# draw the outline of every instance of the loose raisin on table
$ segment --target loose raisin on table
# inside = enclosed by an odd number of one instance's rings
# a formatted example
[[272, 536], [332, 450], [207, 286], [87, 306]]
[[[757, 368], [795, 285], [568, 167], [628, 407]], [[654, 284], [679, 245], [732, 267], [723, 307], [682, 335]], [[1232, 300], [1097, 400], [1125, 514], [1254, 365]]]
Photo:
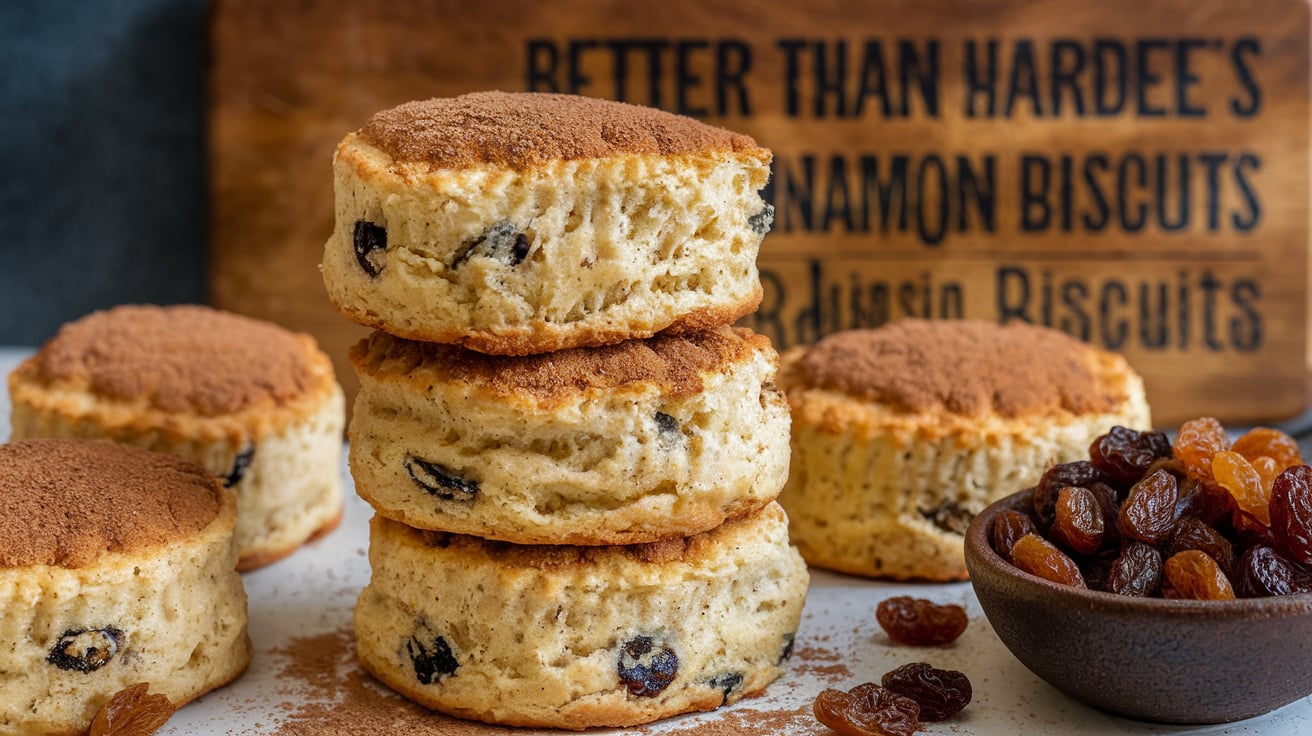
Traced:
[[1257, 427], [1250, 430], [1236, 440], [1230, 450], [1243, 456], [1251, 462], [1255, 462], [1257, 458], [1265, 456], [1272, 459], [1280, 471], [1292, 466], [1304, 464], [1298, 442], [1293, 437], [1277, 429], [1262, 427]]
[[967, 676], [959, 671], [938, 669], [923, 661], [901, 666], [885, 674], [880, 681], [883, 687], [895, 693], [914, 700], [920, 708], [919, 713], [921, 721], [942, 721], [958, 713], [970, 702], [973, 694], [971, 684]]
[[1121, 426], [1113, 426], [1110, 431], [1094, 440], [1089, 449], [1091, 462], [1116, 482], [1123, 484], [1132, 483], [1144, 475], [1155, 460], [1171, 455], [1171, 444], [1164, 433], [1155, 431], [1141, 432]]
[[1054, 519], [1056, 502], [1061, 489], [1070, 486], [1086, 487], [1095, 482], [1105, 482], [1110, 479], [1089, 461], [1077, 461], [1053, 466], [1044, 472], [1033, 493], [1032, 498], [1036, 519], [1040, 527], [1045, 529], [1051, 525]]
[[814, 715], [820, 722], [842, 736], [909, 736], [920, 729], [919, 708], [916, 702], [873, 683], [863, 683], [846, 692], [834, 689], [823, 690], [817, 697], [813, 706]]
[[124, 632], [117, 628], [111, 626], [97, 629], [75, 629], [67, 630], [49, 651], [47, 658], [48, 663], [60, 669], [88, 673], [97, 670], [106, 665], [116, 656], [123, 644]]
[[377, 277], [386, 265], [385, 255], [388, 243], [387, 231], [385, 227], [375, 223], [364, 221], [358, 221], [354, 224], [353, 235], [353, 246], [356, 259], [361, 268], [371, 277]]
[[1117, 527], [1121, 536], [1154, 545], [1159, 544], [1169, 537], [1176, 522], [1176, 507], [1178, 499], [1178, 484], [1175, 476], [1161, 468], [1152, 472], [1136, 483], [1132, 487], [1119, 512]]
[[677, 655], [669, 648], [655, 642], [651, 636], [638, 636], [625, 642], [621, 648], [617, 664], [617, 673], [621, 682], [631, 694], [640, 697], [654, 697], [670, 685], [677, 675], [679, 662]]
[[963, 607], [951, 604], [939, 605], [930, 600], [905, 596], [896, 596], [881, 601], [876, 608], [876, 620], [894, 643], [912, 646], [941, 646], [952, 642], [963, 633], [968, 624], [968, 617]]
[[1037, 529], [1029, 516], [1014, 509], [1003, 509], [994, 519], [991, 531], [991, 540], [994, 551], [1004, 559], [1010, 562], [1012, 549], [1016, 540], [1028, 533], [1036, 533]]
[[1226, 489], [1234, 499], [1238, 509], [1252, 516], [1264, 526], [1270, 526], [1269, 497], [1260, 474], [1243, 455], [1232, 451], [1221, 451], [1214, 454], [1212, 460], [1212, 472], [1217, 484]]
[[1295, 465], [1282, 472], [1276, 477], [1273, 487], [1270, 508], [1271, 524], [1270, 529], [1276, 548], [1291, 558], [1305, 565], [1312, 565], [1312, 467], [1305, 465]]
[[1138, 542], [1131, 542], [1112, 565], [1106, 581], [1107, 591], [1123, 595], [1139, 597], [1149, 596], [1158, 589], [1161, 580], [1163, 569], [1162, 555], [1154, 548]]
[[1020, 569], [1033, 575], [1059, 584], [1082, 588], [1087, 587], [1077, 564], [1068, 556], [1054, 545], [1036, 534], [1028, 534], [1018, 539], [1012, 550], [1013, 564]]
[[1257, 597], [1295, 594], [1312, 590], [1312, 573], [1269, 546], [1262, 545], [1252, 547], [1245, 551], [1236, 562], [1234, 568], [1234, 586], [1236, 595], [1240, 597]]
[[132, 685], [114, 694], [97, 713], [90, 726], [88, 736], [148, 736], [154, 733], [170, 719], [177, 709], [165, 694], [149, 694], [149, 683], [141, 682]]
[[426, 685], [438, 682], [444, 677], [454, 674], [458, 668], [459, 664], [450, 645], [444, 637], [426, 632], [413, 636], [406, 642], [406, 652], [411, 661], [413, 670], [419, 683]]
[[1096, 551], [1102, 544], [1104, 533], [1104, 518], [1102, 508], [1092, 492], [1087, 489], [1079, 487], [1067, 487], [1060, 491], [1055, 509], [1054, 522], [1050, 530], [1050, 537], [1057, 545], [1077, 554], [1088, 555]]
[[1223, 600], [1236, 598], [1233, 587], [1224, 573], [1210, 556], [1200, 550], [1189, 550], [1175, 554], [1166, 560], [1163, 571], [1163, 597], [1201, 600]]
[[423, 490], [436, 497], [445, 500], [472, 501], [479, 492], [478, 482], [464, 478], [440, 464], [424, 460], [408, 454], [404, 459], [403, 466], [414, 483]]

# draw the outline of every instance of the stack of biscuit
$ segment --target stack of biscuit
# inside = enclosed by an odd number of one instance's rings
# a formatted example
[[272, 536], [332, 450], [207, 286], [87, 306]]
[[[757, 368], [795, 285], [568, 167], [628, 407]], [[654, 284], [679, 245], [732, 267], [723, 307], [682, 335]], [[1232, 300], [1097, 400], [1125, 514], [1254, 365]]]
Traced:
[[773, 212], [757, 193], [767, 181], [770, 154], [749, 138], [653, 109], [571, 96], [490, 92], [410, 103], [378, 114], [339, 145], [335, 158], [336, 226], [325, 248], [323, 275], [331, 300], [345, 317], [378, 330], [350, 350], [361, 384], [349, 430], [351, 469], [358, 493], [375, 507], [370, 546], [372, 580], [359, 597], [355, 619], [359, 662], [390, 687], [435, 710], [497, 724], [573, 728], [635, 725], [686, 711], [712, 709], [759, 691], [780, 674], [799, 620], [807, 583], [805, 564], [788, 542], [787, 519], [775, 502], [788, 472], [788, 407], [773, 382], [778, 360], [767, 338], [728, 325], [756, 307], [762, 297], [755, 257]]

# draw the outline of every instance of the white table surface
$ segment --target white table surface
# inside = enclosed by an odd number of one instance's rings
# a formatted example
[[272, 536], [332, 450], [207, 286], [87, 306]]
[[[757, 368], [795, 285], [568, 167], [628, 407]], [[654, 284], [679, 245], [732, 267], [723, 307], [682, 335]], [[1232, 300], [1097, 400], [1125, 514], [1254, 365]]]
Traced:
[[[954, 719], [925, 726], [923, 733], [998, 736], [1027, 733], [1061, 736], [1080, 734], [1243, 734], [1258, 736], [1312, 734], [1312, 697], [1266, 715], [1229, 725], [1183, 727], [1143, 723], [1109, 716], [1067, 697], [1030, 674], [1001, 644], [983, 615], [969, 584], [897, 584], [877, 582], [815, 570], [788, 674], [760, 696], [712, 713], [685, 716], [640, 729], [644, 734], [687, 733], [701, 723], [730, 720], [753, 711], [772, 713], [803, 710], [823, 687], [847, 688], [864, 681], [877, 681], [884, 672], [910, 661], [929, 661], [937, 667], [962, 670], [971, 678], [975, 693], [971, 705]], [[237, 681], [182, 708], [159, 733], [174, 736], [208, 734], [273, 734], [287, 717], [289, 702], [301, 705], [317, 695], [300, 682], [278, 678], [288, 660], [275, 652], [293, 639], [342, 630], [349, 625], [354, 597], [368, 580], [367, 525], [371, 509], [355, 495], [343, 461], [348, 501], [341, 528], [276, 564], [244, 575], [249, 598], [250, 632], [256, 650], [249, 670]], [[912, 595], [965, 605], [972, 619], [966, 633], [952, 646], [932, 650], [891, 646], [873, 618], [878, 601], [895, 595]], [[0, 347], [0, 375], [6, 375], [29, 349]], [[825, 734], [831, 732], [805, 718], [795, 718], [784, 734]], [[0, 438], [9, 437], [9, 409], [7, 392], [0, 392]], [[536, 731], [506, 728], [505, 733], [530, 736]], [[834, 666], [834, 655], [839, 655], [848, 672]], [[593, 734], [623, 733], [619, 730], [596, 730]]]

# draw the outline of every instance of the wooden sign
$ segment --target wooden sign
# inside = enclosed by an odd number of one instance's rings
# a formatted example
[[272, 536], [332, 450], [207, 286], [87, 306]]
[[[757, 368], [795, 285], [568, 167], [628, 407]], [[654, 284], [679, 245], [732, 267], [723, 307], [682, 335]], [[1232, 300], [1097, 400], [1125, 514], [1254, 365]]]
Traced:
[[1308, 367], [1308, 7], [1303, 1], [1035, 2], [736, 3], [727, 1], [484, 3], [396, 0], [391, 2], [218, 0], [214, 5], [211, 134], [213, 189], [212, 293], [215, 304], [313, 331], [336, 358], [346, 383], [345, 348], [361, 334], [328, 306], [316, 268], [332, 219], [330, 160], [335, 143], [376, 111], [413, 99], [491, 89], [568, 92], [657, 106], [751, 134], [776, 153], [768, 197], [777, 209], [760, 257], [765, 302], [746, 323], [786, 348], [844, 328], [875, 326], [899, 317], [1015, 319], [1050, 325], [1127, 356], [1146, 379], [1155, 418], [1164, 427], [1201, 414], [1236, 423], [1282, 419], [1305, 410]]

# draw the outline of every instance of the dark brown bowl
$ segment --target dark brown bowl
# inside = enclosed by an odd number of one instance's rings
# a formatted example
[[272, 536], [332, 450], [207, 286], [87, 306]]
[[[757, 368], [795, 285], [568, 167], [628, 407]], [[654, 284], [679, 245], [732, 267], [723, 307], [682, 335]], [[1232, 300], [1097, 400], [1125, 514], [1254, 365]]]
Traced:
[[1036, 675], [1071, 696], [1097, 708], [1134, 719], [1186, 724], [1231, 722], [1265, 713], [1312, 694], [1312, 594], [1219, 601], [1197, 601], [1135, 598], [1059, 585], [1023, 572], [1001, 558], [991, 547], [989, 530], [996, 515], [1005, 508], [1024, 508], [1030, 499], [1028, 491], [995, 502], [976, 517], [965, 535], [965, 557], [972, 585], [990, 623], [1009, 650]]

